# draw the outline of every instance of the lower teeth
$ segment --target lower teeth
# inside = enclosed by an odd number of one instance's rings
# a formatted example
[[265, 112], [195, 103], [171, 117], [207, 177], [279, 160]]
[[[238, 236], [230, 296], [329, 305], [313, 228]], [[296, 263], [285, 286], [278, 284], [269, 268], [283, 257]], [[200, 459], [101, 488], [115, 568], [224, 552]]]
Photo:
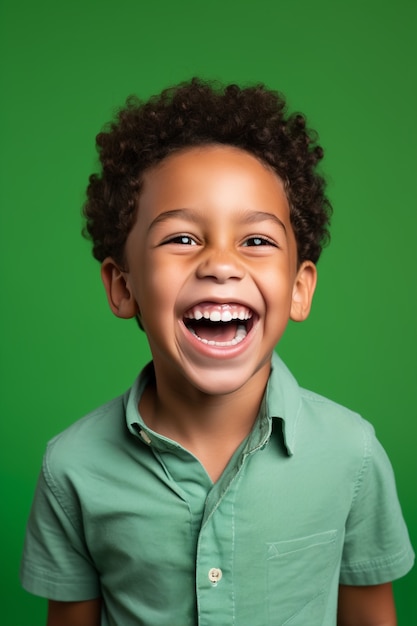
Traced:
[[211, 346], [226, 347], [233, 346], [239, 344], [247, 335], [247, 331], [245, 325], [242, 324], [237, 327], [237, 331], [235, 337], [231, 341], [223, 342], [219, 342], [212, 340], [208, 340], [204, 338], [199, 337], [193, 328], [189, 328], [190, 332], [200, 341], [205, 344]]

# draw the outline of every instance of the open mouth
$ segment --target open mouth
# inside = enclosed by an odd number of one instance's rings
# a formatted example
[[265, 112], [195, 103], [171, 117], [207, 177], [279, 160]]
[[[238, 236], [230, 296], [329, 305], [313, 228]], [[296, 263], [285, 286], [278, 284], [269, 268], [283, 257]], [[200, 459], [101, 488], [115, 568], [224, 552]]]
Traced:
[[184, 315], [184, 323], [188, 330], [200, 341], [208, 345], [222, 347], [234, 346], [243, 341], [253, 326], [253, 313], [247, 306], [236, 304], [227, 304], [201, 303], [186, 311]]

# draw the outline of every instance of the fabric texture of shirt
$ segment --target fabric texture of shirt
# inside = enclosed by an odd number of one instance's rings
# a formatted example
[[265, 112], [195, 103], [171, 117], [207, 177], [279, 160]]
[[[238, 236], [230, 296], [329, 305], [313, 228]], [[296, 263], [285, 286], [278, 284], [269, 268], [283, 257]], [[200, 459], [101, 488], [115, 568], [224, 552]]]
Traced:
[[281, 360], [274, 354], [270, 381], [253, 431], [235, 453], [219, 480], [214, 485], [198, 460], [181, 446], [147, 428], [138, 412], [139, 399], [154, 372], [149, 364], [129, 391], [75, 423], [48, 444], [27, 529], [21, 572], [22, 585], [30, 592], [55, 600], [80, 601], [103, 596], [102, 626], [335, 626], [339, 583], [351, 585], [382, 584], [404, 575], [413, 565], [413, 553], [399, 505], [391, 466], [369, 423], [356, 414], [316, 394], [300, 388]]

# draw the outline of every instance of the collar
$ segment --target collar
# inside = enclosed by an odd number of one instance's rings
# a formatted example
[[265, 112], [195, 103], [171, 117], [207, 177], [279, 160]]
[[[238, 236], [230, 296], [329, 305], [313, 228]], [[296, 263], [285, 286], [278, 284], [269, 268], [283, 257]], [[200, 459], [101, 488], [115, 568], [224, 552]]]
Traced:
[[[295, 379], [278, 355], [274, 351], [271, 362], [271, 371], [258, 419], [246, 443], [245, 452], [249, 454], [265, 446], [271, 435], [273, 423], [278, 420], [281, 424], [282, 434], [285, 446], [289, 455], [293, 455], [295, 446], [296, 430], [301, 404], [301, 398], [300, 389]], [[141, 396], [148, 383], [154, 379], [153, 365], [151, 361], [144, 368], [125, 398], [125, 407], [127, 427], [132, 434], [140, 437], [144, 443], [164, 450], [180, 448], [179, 444], [154, 432], [146, 426], [139, 412], [138, 407]]]
[[295, 448], [297, 424], [301, 408], [301, 394], [299, 386], [294, 377], [278, 355], [274, 352], [272, 357], [271, 366], [271, 371], [266, 392], [266, 416], [269, 421], [280, 420], [282, 424], [282, 429], [285, 446], [289, 455], [293, 455]]

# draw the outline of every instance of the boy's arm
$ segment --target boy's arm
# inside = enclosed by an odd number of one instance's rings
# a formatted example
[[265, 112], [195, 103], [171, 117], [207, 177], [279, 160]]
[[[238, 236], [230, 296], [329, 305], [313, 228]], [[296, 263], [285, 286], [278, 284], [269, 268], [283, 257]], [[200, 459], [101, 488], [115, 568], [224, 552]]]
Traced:
[[396, 614], [391, 582], [384, 584], [369, 586], [356, 586], [340, 585], [339, 590], [338, 613], [337, 626], [397, 626]]
[[48, 607], [47, 626], [100, 626], [101, 620], [101, 600], [98, 598], [93, 600], [78, 602], [68, 602], [48, 601]]

